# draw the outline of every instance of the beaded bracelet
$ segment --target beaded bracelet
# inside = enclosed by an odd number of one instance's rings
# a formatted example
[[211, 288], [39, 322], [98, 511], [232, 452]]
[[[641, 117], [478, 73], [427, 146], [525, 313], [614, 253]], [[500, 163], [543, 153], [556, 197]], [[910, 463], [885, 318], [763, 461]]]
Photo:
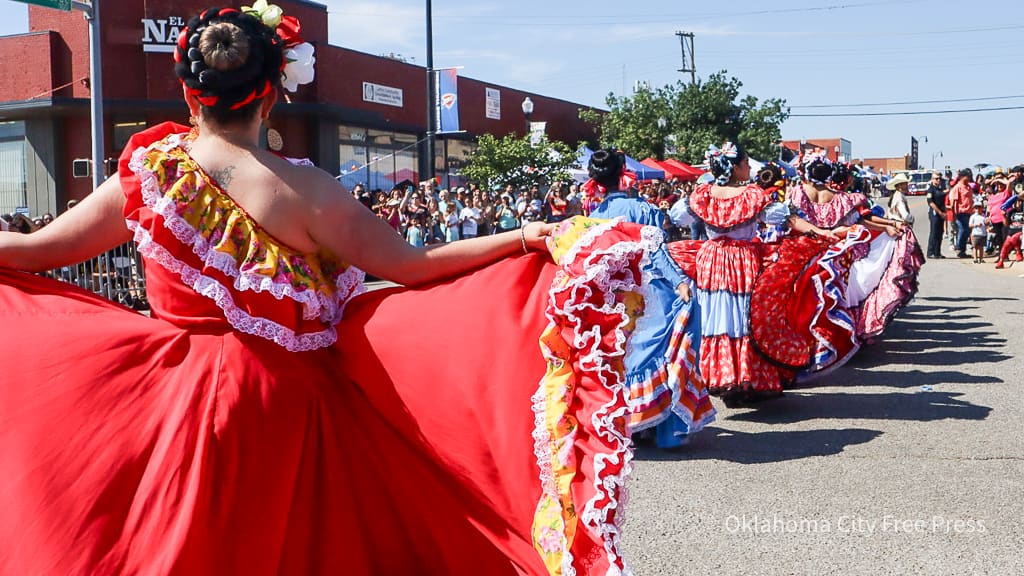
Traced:
[[522, 246], [524, 253], [528, 255], [529, 253], [527, 247], [525, 236], [525, 226], [524, 226], [520, 228], [521, 234], [521, 238]]

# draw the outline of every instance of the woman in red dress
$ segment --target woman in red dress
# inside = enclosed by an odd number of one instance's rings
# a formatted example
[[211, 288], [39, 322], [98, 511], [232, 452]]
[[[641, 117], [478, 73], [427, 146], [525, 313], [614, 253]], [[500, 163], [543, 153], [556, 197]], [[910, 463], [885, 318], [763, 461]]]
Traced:
[[669, 250], [691, 278], [695, 278], [701, 319], [700, 372], [710, 392], [720, 396], [729, 406], [781, 395], [784, 381], [793, 375], [771, 363], [755, 349], [750, 334], [751, 296], [755, 282], [762, 270], [763, 246], [755, 240], [760, 221], [770, 225], [786, 224], [798, 232], [810, 232], [833, 239], [835, 235], [791, 214], [785, 205], [771, 200], [760, 187], [750, 184], [749, 158], [739, 146], [727, 142], [721, 149], [712, 145], [706, 155], [716, 182], [699, 185], [686, 201], [680, 201], [670, 212], [676, 224], [686, 226], [697, 218], [705, 222], [710, 238], [706, 241], [687, 241], [670, 244]]
[[[776, 364], [801, 371], [801, 379], [822, 375], [843, 365], [865, 343], [877, 337], [917, 290], [917, 274], [923, 262], [923, 255], [911, 228], [900, 221], [887, 219], [873, 213], [865, 195], [849, 190], [854, 175], [849, 165], [831, 162], [822, 151], [806, 155], [801, 164], [803, 183], [792, 191], [789, 199], [801, 217], [836, 234], [840, 242], [825, 242], [818, 238], [790, 236], [781, 240], [772, 263], [758, 280], [753, 296], [752, 334], [757, 347]], [[800, 301], [804, 305], [786, 305]]]
[[[176, 69], [199, 134], [168, 122], [136, 135], [121, 156], [119, 172], [68, 213], [34, 235], [0, 233], [0, 350], [5, 366], [0, 387], [0, 574], [617, 574], [628, 571], [619, 549], [620, 505], [631, 457], [622, 364], [630, 329], [642, 307], [639, 267], [655, 247], [637, 225], [576, 219], [556, 227], [535, 222], [520, 230], [428, 249], [410, 247], [363, 207], [328, 174], [258, 149], [260, 127], [275, 102], [287, 43], [263, 16], [224, 8], [191, 19], [175, 50]], [[66, 284], [14, 270], [40, 271], [82, 260], [133, 239], [146, 263], [151, 319]], [[362, 270], [415, 287], [362, 294]], [[425, 341], [409, 321], [446, 327], [447, 338]]]

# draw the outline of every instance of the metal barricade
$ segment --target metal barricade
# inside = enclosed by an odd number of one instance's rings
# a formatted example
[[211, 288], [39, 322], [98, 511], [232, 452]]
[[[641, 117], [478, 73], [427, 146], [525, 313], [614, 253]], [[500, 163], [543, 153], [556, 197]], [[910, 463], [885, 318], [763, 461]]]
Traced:
[[46, 272], [46, 276], [70, 283], [137, 310], [144, 310], [149, 308], [145, 290], [145, 276], [143, 262], [134, 243], [128, 242], [87, 261]]

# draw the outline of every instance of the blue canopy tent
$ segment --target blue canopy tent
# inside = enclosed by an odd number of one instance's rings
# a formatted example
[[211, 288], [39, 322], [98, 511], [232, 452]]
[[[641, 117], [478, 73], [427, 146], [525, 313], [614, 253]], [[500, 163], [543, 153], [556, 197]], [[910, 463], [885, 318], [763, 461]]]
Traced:
[[627, 155], [625, 157], [627, 169], [635, 173], [639, 180], [665, 179], [665, 174], [664, 170], [656, 169], [646, 165]]
[[[625, 156], [626, 168], [630, 171], [636, 173], [639, 180], [665, 179], [665, 171], [650, 167], [627, 155]], [[591, 156], [593, 155], [594, 151], [585, 146], [581, 146], [577, 153], [577, 162], [583, 172], [587, 172]]]

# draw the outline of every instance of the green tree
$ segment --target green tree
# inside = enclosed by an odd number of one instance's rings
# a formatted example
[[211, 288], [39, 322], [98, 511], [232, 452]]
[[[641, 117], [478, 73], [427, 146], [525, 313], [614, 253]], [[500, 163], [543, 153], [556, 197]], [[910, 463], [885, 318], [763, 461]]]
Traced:
[[605, 147], [617, 147], [638, 158], [655, 157], [661, 159], [665, 157], [666, 140], [670, 133], [672, 92], [672, 86], [653, 89], [641, 89], [631, 97], [617, 97], [610, 93], [605, 100], [610, 112], [604, 113], [591, 109], [580, 109], [580, 118], [597, 127], [600, 134], [600, 146]]
[[477, 138], [477, 148], [469, 157], [465, 167], [460, 170], [460, 175], [489, 187], [511, 185], [516, 187], [570, 179], [569, 168], [575, 163], [575, 155], [568, 145], [561, 142], [544, 139], [533, 145], [528, 137], [518, 137], [511, 134], [498, 138], [490, 134], [483, 134]]
[[603, 114], [587, 110], [581, 111], [581, 117], [598, 127], [601, 146], [616, 146], [635, 156], [674, 157], [690, 163], [703, 163], [705, 151], [710, 144], [719, 145], [726, 140], [740, 143], [754, 158], [775, 158], [781, 133], [781, 125], [790, 114], [784, 99], [772, 98], [761, 101], [750, 95], [740, 97], [741, 82], [722, 71], [694, 84], [678, 83], [651, 90], [641, 90], [630, 97], [616, 97], [611, 94], [605, 99], [610, 112]]

